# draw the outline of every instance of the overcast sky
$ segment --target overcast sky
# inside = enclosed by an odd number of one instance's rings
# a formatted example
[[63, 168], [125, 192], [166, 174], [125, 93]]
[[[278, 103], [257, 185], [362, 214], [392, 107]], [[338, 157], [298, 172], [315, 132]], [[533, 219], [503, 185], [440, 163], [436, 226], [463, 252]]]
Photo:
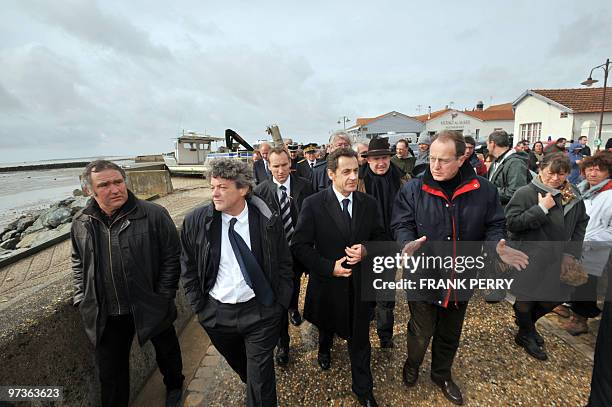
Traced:
[[494, 104], [511, 102], [528, 88], [554, 88], [579, 87], [591, 68], [612, 56], [612, 0], [570, 1], [427, 1], [329, 2], [183, 1], [179, 2], [62, 0], [4, 0], [0, 20], [0, 162], [100, 155], [127, 155], [169, 152], [172, 148], [171, 141], [182, 129], [223, 136], [225, 128], [232, 128], [251, 142], [264, 137], [266, 125], [279, 124], [283, 136], [299, 141], [324, 142], [340, 117], [371, 117], [394, 110], [410, 115], [418, 114], [417, 105], [437, 110], [454, 101], [454, 108], [472, 108], [478, 100]]

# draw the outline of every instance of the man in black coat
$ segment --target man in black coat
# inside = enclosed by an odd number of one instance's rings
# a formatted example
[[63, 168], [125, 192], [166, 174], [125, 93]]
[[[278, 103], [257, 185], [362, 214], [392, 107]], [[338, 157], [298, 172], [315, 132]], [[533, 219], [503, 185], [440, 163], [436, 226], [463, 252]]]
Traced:
[[385, 240], [386, 236], [378, 214], [377, 202], [371, 197], [356, 191], [358, 180], [358, 165], [356, 152], [342, 147], [329, 155], [327, 171], [333, 182], [332, 186], [309, 197], [304, 201], [291, 244], [293, 255], [307, 267], [310, 273], [305, 302], [304, 317], [319, 328], [319, 345], [318, 362], [323, 370], [329, 369], [331, 364], [331, 351], [334, 333], [347, 340], [351, 363], [352, 389], [362, 405], [377, 406], [376, 401], [372, 392], [373, 382], [370, 366], [371, 348], [369, 338], [369, 325], [374, 303], [362, 300], [362, 276], [361, 261], [364, 254], [361, 242]]
[[271, 178], [271, 173], [270, 173], [268, 157], [271, 146], [269, 143], [265, 142], [260, 144], [259, 149], [262, 159], [254, 162], [253, 167], [253, 171], [256, 185], [266, 180]]
[[[320, 191], [331, 185], [331, 181], [328, 175], [327, 168], [327, 160], [322, 160], [321, 162], [315, 165], [313, 169], [312, 180], [313, 190], [316, 192]], [[344, 131], [335, 131], [330, 137], [329, 152], [330, 154], [337, 149], [342, 148], [350, 148], [351, 144], [350, 136]]]
[[[283, 148], [274, 148], [270, 150], [269, 160], [272, 178], [256, 186], [255, 193], [263, 199], [274, 210], [281, 215], [287, 241], [291, 240], [304, 199], [313, 193], [311, 185], [308, 180], [290, 174], [289, 156]], [[289, 305], [288, 314], [284, 314], [282, 318], [280, 336], [276, 354], [276, 363], [282, 366], [287, 365], [289, 357], [289, 351], [290, 339], [288, 331], [289, 319], [294, 326], [299, 326], [302, 321], [298, 308], [298, 304], [301, 281], [301, 277], [305, 268], [294, 258], [293, 266], [294, 280], [293, 294]]]
[[[406, 180], [404, 172], [398, 167], [391, 164], [391, 157], [393, 153], [390, 149], [390, 145], [387, 138], [374, 137], [366, 147], [367, 151], [363, 156], [367, 161], [361, 172], [357, 191], [365, 192], [376, 200], [388, 240], [392, 240], [392, 234], [390, 226], [391, 215], [396, 195]], [[376, 309], [377, 333], [379, 337], [381, 348], [394, 348], [393, 335], [395, 298], [377, 298]], [[389, 277], [394, 280], [395, 275]]]
[[316, 143], [310, 143], [305, 146], [303, 150], [304, 154], [304, 159], [298, 161], [296, 168], [296, 174], [301, 177], [312, 181], [313, 168], [318, 164], [323, 161], [316, 158], [317, 147]]
[[100, 160], [87, 164], [82, 177], [84, 188], [92, 197], [86, 207], [75, 215], [71, 229], [72, 251], [72, 269], [74, 277], [74, 305], [79, 309], [87, 335], [94, 345], [96, 365], [101, 383], [102, 406], [128, 406], [130, 392], [129, 375], [129, 354], [135, 332], [141, 346], [150, 339], [155, 349], [157, 361], [167, 389], [166, 406], [178, 406], [181, 400], [183, 382], [181, 353], [173, 322], [176, 318], [175, 295], [178, 286], [180, 245], [176, 228], [167, 211], [159, 205], [136, 198], [126, 187], [124, 170], [112, 162]]
[[[429, 164], [423, 176], [406, 183], [396, 198], [391, 225], [395, 238], [411, 254], [426, 240], [452, 243], [452, 247], [441, 247], [455, 257], [454, 248], [458, 241], [473, 242], [482, 242], [489, 255], [497, 253], [504, 262], [518, 268], [526, 266], [527, 258], [524, 254], [505, 245], [505, 221], [497, 190], [494, 185], [475, 173], [465, 156], [465, 143], [461, 135], [452, 131], [443, 131], [434, 137], [430, 150]], [[442, 390], [446, 398], [459, 406], [463, 403], [461, 391], [452, 379], [451, 368], [458, 347], [464, 319], [471, 291], [457, 292], [450, 287], [434, 290], [421, 300], [414, 300], [409, 296], [410, 319], [407, 336], [408, 357], [403, 368], [403, 381], [409, 387], [416, 385], [419, 369], [430, 341], [433, 336], [431, 378]], [[438, 269], [431, 270], [431, 278], [455, 280], [457, 276], [454, 268], [449, 271]], [[468, 253], [472, 257], [480, 253]]]
[[247, 406], [277, 406], [273, 351], [278, 341], [281, 316], [285, 314], [291, 298], [293, 286], [292, 261], [280, 216], [270, 210], [262, 199], [252, 194], [252, 173], [246, 163], [229, 159], [217, 159], [211, 165], [212, 204], [194, 210], [185, 217], [181, 234], [182, 251], [181, 258], [182, 281], [186, 296], [212, 343], [246, 385], [247, 391]]

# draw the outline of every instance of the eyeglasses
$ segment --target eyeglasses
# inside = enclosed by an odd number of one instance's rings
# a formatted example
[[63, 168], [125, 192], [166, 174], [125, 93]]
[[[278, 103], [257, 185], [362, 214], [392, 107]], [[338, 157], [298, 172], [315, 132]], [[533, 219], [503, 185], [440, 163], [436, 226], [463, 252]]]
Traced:
[[440, 158], [429, 156], [429, 158], [428, 159], [430, 164], [440, 163], [440, 165], [447, 165], [457, 160], [457, 158]]

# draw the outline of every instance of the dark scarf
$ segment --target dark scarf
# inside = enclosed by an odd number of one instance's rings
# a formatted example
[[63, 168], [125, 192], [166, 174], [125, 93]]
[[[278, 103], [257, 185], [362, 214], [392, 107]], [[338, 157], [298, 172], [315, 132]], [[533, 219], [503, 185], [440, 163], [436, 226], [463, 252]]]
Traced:
[[388, 171], [383, 175], [376, 175], [367, 165], [364, 172], [364, 177], [365, 189], [367, 193], [375, 198], [378, 204], [379, 211], [383, 218], [385, 230], [389, 236], [392, 236], [390, 226], [391, 215], [394, 201], [397, 194], [401, 186], [401, 179], [404, 174], [399, 168], [391, 164]]

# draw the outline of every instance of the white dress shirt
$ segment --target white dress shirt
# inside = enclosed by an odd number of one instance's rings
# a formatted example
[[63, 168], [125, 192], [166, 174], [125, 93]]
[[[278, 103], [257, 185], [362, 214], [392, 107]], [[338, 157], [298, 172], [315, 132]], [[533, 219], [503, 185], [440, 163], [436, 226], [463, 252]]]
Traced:
[[332, 188], [338, 200], [340, 207], [341, 211], [343, 211], [343, 206], [342, 201], [345, 199], [349, 199], [348, 211], [352, 219], [353, 212], [352, 210], [353, 198], [353, 192], [352, 192], [346, 197], [336, 190], [332, 183]]
[[245, 302], [255, 297], [254, 291], [246, 284], [238, 262], [233, 251], [228, 235], [230, 220], [235, 217], [237, 221], [234, 226], [234, 230], [241, 236], [249, 248], [251, 244], [248, 219], [248, 206], [246, 202], [243, 211], [237, 216], [232, 216], [222, 212], [222, 224], [221, 245], [220, 260], [218, 274], [210, 295], [219, 302], [233, 304]]
[[279, 203], [282, 202], [282, 191], [279, 186], [283, 186], [286, 188], [286, 192], [288, 199], [291, 199], [290, 178], [291, 176], [289, 175], [286, 181], [283, 184], [279, 183], [273, 176], [272, 178], [277, 187], [277, 196]]

